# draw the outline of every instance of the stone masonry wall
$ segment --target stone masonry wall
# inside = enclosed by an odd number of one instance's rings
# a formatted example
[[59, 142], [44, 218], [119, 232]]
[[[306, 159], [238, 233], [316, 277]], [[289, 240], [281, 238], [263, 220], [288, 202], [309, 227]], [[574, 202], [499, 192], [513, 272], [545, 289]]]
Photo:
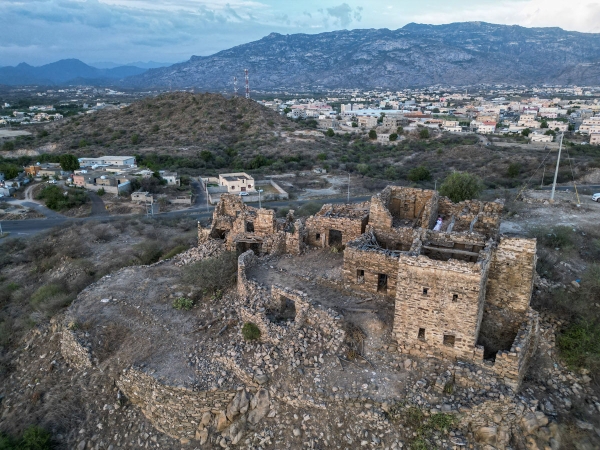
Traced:
[[159, 383], [154, 377], [135, 369], [128, 369], [123, 374], [116, 384], [131, 402], [140, 408], [142, 412], [152, 423], [156, 429], [176, 439], [200, 439], [197, 433], [201, 428], [201, 421], [206, 413], [218, 415], [227, 409], [228, 404], [236, 396], [236, 391], [224, 391], [220, 390], [206, 391], [195, 391], [182, 387], [169, 386]]
[[373, 197], [370, 213], [370, 223], [377, 229], [386, 230], [392, 226], [393, 221], [390, 221], [390, 217], [400, 220], [409, 220], [414, 221], [416, 226], [428, 228], [433, 225], [437, 216], [437, 193], [432, 190], [427, 190], [394, 186], [389, 186], [380, 194]]
[[[349, 289], [355, 289], [370, 293], [378, 293], [379, 281], [379, 274], [385, 274], [387, 277], [387, 290], [379, 293], [395, 297], [396, 295], [398, 272], [398, 257], [385, 254], [376, 250], [362, 250], [347, 246], [344, 252], [344, 258], [343, 273], [345, 285]], [[364, 275], [359, 279], [358, 270], [364, 271]]]
[[404, 346], [410, 354], [438, 354], [468, 359], [479, 358], [481, 353], [475, 346], [482, 314], [486, 280], [489, 266], [489, 254], [476, 263], [471, 263], [453, 260], [447, 261], [432, 260], [425, 256], [411, 256], [407, 254], [400, 254], [395, 316], [393, 332], [400, 346]]
[[532, 292], [535, 273], [536, 257], [536, 241], [532, 239], [526, 239], [502, 237], [497, 248], [493, 253], [487, 287], [485, 309], [482, 323], [480, 343], [493, 351], [502, 350], [509, 350], [522, 323], [529, 306]]
[[490, 202], [485, 202], [473, 200], [469, 200], [458, 203], [454, 203], [449, 199], [445, 197], [440, 197], [438, 201], [438, 214], [443, 215], [447, 224], [453, 215], [455, 219], [453, 231], [458, 232], [469, 231], [471, 222], [477, 217], [477, 220], [473, 227], [473, 231], [481, 234], [489, 238], [496, 238], [498, 234], [501, 218], [502, 211], [504, 207], [504, 203], [500, 201]]
[[82, 345], [73, 331], [68, 329], [63, 329], [61, 339], [61, 352], [64, 358], [74, 367], [80, 369], [88, 368], [92, 366], [90, 351]]
[[[342, 246], [358, 237], [364, 232], [368, 219], [365, 212], [365, 217], [345, 217], [341, 216], [335, 217], [329, 217], [316, 215], [308, 218], [305, 224], [307, 244], [311, 246], [324, 247], [331, 245], [329, 241], [330, 236], [329, 234], [330, 230], [337, 230], [342, 232]], [[324, 209], [331, 205], [324, 205], [323, 208]]]

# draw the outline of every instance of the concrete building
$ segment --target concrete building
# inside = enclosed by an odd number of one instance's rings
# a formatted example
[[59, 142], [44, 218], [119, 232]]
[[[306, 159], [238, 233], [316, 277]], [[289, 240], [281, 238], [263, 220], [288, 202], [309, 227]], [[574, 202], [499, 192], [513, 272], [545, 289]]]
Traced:
[[131, 195], [131, 200], [135, 202], [153, 204], [154, 202], [154, 198], [149, 192], [145, 192], [137, 191], [138, 192], [133, 192]]
[[590, 135], [590, 145], [600, 145], [600, 133], [595, 133]]
[[96, 165], [101, 166], [131, 166], [135, 165], [135, 157], [131, 156], [102, 156], [104, 157], [90, 158], [79, 158], [79, 163], [81, 167], [88, 167]]
[[551, 142], [552, 142], [554, 137], [552, 135], [548, 135], [537, 133], [533, 133], [529, 135], [530, 142], [546, 143]]
[[168, 185], [171, 185], [180, 186], [181, 182], [180, 177], [178, 177], [177, 172], [172, 172], [164, 170], [160, 170], [162, 171], [159, 171], [159, 176], [166, 181]]
[[219, 186], [225, 187], [228, 193], [233, 193], [238, 194], [241, 192], [246, 192], [255, 191], [255, 186], [253, 177], [252, 177], [246, 173], [228, 173], [219, 175]]

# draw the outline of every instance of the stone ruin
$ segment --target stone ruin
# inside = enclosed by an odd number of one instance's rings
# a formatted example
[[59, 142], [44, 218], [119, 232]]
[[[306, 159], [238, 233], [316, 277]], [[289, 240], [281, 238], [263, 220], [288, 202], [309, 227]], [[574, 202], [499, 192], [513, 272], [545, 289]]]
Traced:
[[[420, 357], [432, 357], [455, 361], [463, 361], [479, 366], [515, 390], [519, 388], [529, 361], [536, 348], [539, 334], [539, 316], [529, 305], [533, 287], [536, 261], [536, 240], [500, 236], [499, 231], [503, 202], [464, 201], [456, 204], [432, 190], [389, 186], [369, 202], [341, 205], [325, 204], [318, 213], [304, 220], [295, 219], [292, 210], [285, 219], [276, 219], [272, 210], [254, 208], [243, 203], [237, 195], [224, 194], [216, 208], [210, 229], [199, 227], [199, 243], [222, 238], [227, 249], [241, 254], [250, 250], [257, 256], [268, 254], [301, 254], [306, 246], [343, 248], [343, 278], [347, 289], [383, 296], [394, 302], [393, 337], [399, 351]], [[438, 216], [444, 220], [441, 230], [433, 231]]]

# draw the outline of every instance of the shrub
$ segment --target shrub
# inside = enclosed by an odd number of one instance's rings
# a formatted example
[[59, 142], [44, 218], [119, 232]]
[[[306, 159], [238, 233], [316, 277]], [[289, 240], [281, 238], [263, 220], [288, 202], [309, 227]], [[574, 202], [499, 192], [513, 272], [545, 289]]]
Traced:
[[593, 370], [600, 368], [600, 325], [586, 320], [581, 320], [573, 324], [557, 336], [557, 345], [561, 356], [569, 368], [573, 369], [578, 368], [587, 368]]
[[397, 140], [398, 136], [398, 134], [396, 133], [391, 133], [393, 134], [390, 134], [389, 139], [391, 142], [392, 140], [392, 142]]
[[163, 250], [160, 244], [156, 241], [151, 241], [145, 242], [139, 244], [134, 247], [134, 254], [139, 260], [142, 265], [149, 265], [159, 261], [160, 257], [162, 256]]
[[62, 169], [65, 171], [72, 171], [76, 170], [80, 168], [80, 165], [78, 159], [75, 155], [69, 154], [64, 154], [59, 157], [59, 161]]
[[192, 308], [194, 303], [193, 300], [183, 297], [179, 297], [174, 300], [172, 305], [174, 309], [181, 310], [189, 310]]
[[58, 186], [54, 185], [46, 186], [38, 195], [37, 198], [45, 201], [47, 207], [54, 210], [63, 210], [77, 207], [87, 202], [89, 198], [86, 192], [78, 189], [69, 189], [65, 191]]
[[368, 134], [369, 138], [369, 139], [374, 140], [378, 139], [377, 138], [377, 134], [375, 130], [370, 130]]
[[97, 195], [101, 196], [105, 195], [106, 192], [104, 188], [99, 188], [101, 189], [98, 189], [96, 193], [97, 193]]
[[327, 154], [325, 153], [321, 153], [317, 155], [317, 160], [321, 161], [325, 161], [327, 158]]
[[237, 257], [235, 252], [226, 252], [216, 257], [205, 259], [197, 262], [186, 267], [183, 278], [187, 282], [196, 286], [204, 295], [211, 295], [217, 291], [224, 291], [229, 288], [235, 283], [237, 276]]
[[295, 211], [295, 216], [301, 217], [305, 217], [310, 216], [315, 214], [321, 209], [322, 205], [318, 203], [314, 202], [308, 202], [303, 205]]
[[574, 246], [574, 232], [572, 228], [568, 226], [555, 226], [550, 228], [540, 227], [533, 228], [530, 232], [531, 235], [537, 239], [539, 243], [547, 247], [552, 248], [568, 249]]
[[245, 340], [251, 341], [259, 339], [261, 335], [261, 332], [257, 325], [251, 322], [247, 322], [243, 325], [242, 330], [242, 334]]
[[478, 196], [483, 189], [483, 186], [480, 179], [476, 176], [465, 172], [454, 172], [446, 177], [440, 188], [440, 194], [449, 198], [455, 203], [474, 198]]
[[184, 252], [189, 247], [182, 245], [178, 245], [162, 256], [161, 259], [168, 259], [172, 258], [180, 253]]
[[516, 178], [520, 174], [521, 168], [521, 164], [516, 162], [509, 164], [509, 166], [507, 172], [508, 177], [511, 178]]
[[529, 136], [529, 135], [531, 132], [532, 131], [528, 128], [525, 129], [521, 131], [521, 135], [525, 137]]
[[331, 137], [335, 136], [335, 133], [333, 129], [332, 128], [328, 128], [328, 129], [325, 134], [327, 135], [325, 136]]
[[14, 142], [12, 141], [5, 141], [2, 146], [2, 150], [6, 150], [9, 151], [14, 150], [15, 146]]
[[30, 301], [34, 306], [42, 304], [50, 298], [65, 293], [65, 287], [59, 284], [49, 284], [40, 287], [31, 295]]
[[139, 135], [137, 134], [133, 134], [131, 137], [131, 143], [134, 145], [138, 144], [140, 139]]
[[417, 167], [412, 169], [408, 172], [408, 176], [407, 177], [409, 180], [414, 182], [430, 180], [431, 178], [431, 174], [429, 170], [424, 166], [419, 166]]
[[29, 426], [25, 431], [21, 440], [21, 445], [17, 448], [24, 450], [44, 450], [52, 448], [51, 441], [51, 437], [50, 433], [43, 429], [39, 427], [33, 426]]
[[419, 132], [419, 137], [422, 139], [427, 139], [430, 137], [430, 133], [428, 128], [422, 128]]
[[397, 129], [396, 133], [399, 135], [402, 135], [404, 132], [404, 130], [402, 126], [398, 126]]

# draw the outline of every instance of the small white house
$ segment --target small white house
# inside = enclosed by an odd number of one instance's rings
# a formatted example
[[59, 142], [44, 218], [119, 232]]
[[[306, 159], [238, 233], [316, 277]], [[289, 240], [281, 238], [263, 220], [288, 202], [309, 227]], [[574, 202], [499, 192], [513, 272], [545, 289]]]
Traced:
[[219, 175], [219, 185], [227, 188], [227, 193], [238, 193], [242, 192], [255, 191], [254, 179], [246, 173], [229, 173]]
[[534, 133], [529, 136], [531, 142], [547, 143], [553, 141], [553, 137], [552, 135], [548, 135], [542, 134]]

